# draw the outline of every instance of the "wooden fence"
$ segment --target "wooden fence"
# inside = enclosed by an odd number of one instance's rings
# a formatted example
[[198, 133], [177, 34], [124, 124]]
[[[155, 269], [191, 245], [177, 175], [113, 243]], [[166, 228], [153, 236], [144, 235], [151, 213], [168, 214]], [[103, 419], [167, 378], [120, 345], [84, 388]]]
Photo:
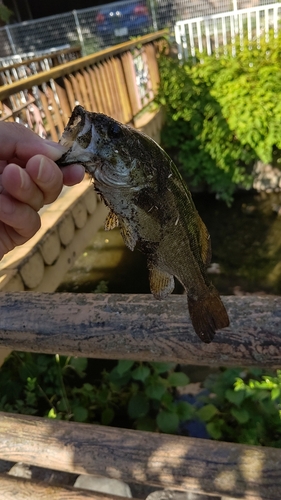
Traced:
[[0, 85], [8, 85], [23, 78], [36, 74], [42, 71], [46, 71], [56, 66], [81, 57], [81, 46], [76, 46], [52, 52], [51, 53], [23, 60], [19, 62], [14, 62], [13, 64], [5, 65], [0, 67]]
[[57, 142], [60, 137], [75, 105], [80, 103], [88, 110], [102, 112], [111, 116], [124, 123], [134, 123], [135, 118], [143, 108], [153, 101], [159, 82], [159, 75], [157, 61], [157, 54], [165, 42], [164, 36], [167, 32], [163, 30], [88, 56], [63, 64], [25, 79], [0, 87], [0, 120], [18, 121], [27, 125], [41, 136], [51, 138]]
[[[185, 296], [173, 296], [161, 303], [150, 296], [130, 295], [39, 294], [29, 292], [25, 293], [0, 294], [0, 347], [46, 353], [57, 353], [98, 358], [167, 361], [214, 366], [254, 365], [274, 368], [280, 365], [281, 330], [280, 321], [281, 298], [252, 297], [225, 297], [224, 301], [230, 316], [230, 327], [217, 334], [213, 343], [204, 345], [195, 335], [188, 314]], [[248, 500], [281, 500], [281, 450], [99, 426], [25, 416], [0, 413], [0, 458], [80, 474], [100, 474], [130, 482], [166, 488]], [[0, 89], [2, 120], [24, 119], [23, 112], [37, 106], [42, 120], [42, 130], [56, 141], [62, 131], [74, 105], [78, 102], [88, 109], [105, 112], [126, 123], [133, 123], [140, 110], [154, 98], [159, 77], [156, 57], [164, 33], [157, 33], [116, 47], [112, 49], [71, 62]], [[107, 500], [115, 497], [62, 486], [48, 485], [0, 474], [1, 499], [23, 498], [82, 499], [90, 498]], [[144, 74], [148, 75], [145, 81], [140, 80]], [[24, 94], [25, 102], [19, 101]]]
[[[195, 336], [188, 314], [185, 296], [173, 296], [161, 303], [150, 296], [136, 295], [46, 294], [20, 293], [0, 294], [0, 346], [21, 350], [49, 353], [56, 351], [64, 354], [100, 358], [169, 361], [216, 366], [251, 365], [273, 367], [280, 366], [280, 351], [281, 333], [280, 318], [281, 298], [252, 297], [223, 297], [230, 317], [230, 327], [217, 334], [213, 343], [209, 345], [204, 344]], [[247, 500], [281, 500], [281, 450], [161, 434], [45, 419], [27, 416], [0, 413], [0, 458], [80, 474], [99, 474], [133, 483], [139, 483], [158, 487]], [[15, 493], [23, 490], [33, 498], [72, 499], [101, 498], [97, 494], [75, 490], [68, 487], [44, 485], [7, 476], [0, 476], [0, 489], [3, 500], [15, 498]], [[103, 500], [115, 497], [103, 495]]]

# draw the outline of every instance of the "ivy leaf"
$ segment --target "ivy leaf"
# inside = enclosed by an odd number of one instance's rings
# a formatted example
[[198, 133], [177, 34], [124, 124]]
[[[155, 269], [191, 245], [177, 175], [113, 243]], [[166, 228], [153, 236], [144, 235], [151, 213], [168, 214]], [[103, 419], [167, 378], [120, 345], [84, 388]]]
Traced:
[[209, 422], [215, 415], [219, 413], [218, 409], [212, 404], [208, 404], [197, 410], [196, 414], [199, 418], [201, 420], [205, 422]]
[[193, 406], [187, 402], [183, 401], [179, 401], [175, 406], [177, 414], [180, 420], [183, 421], [190, 420], [194, 414], [195, 412], [195, 410]]
[[271, 398], [272, 400], [276, 400], [280, 395], [280, 388], [278, 387], [276, 387], [272, 389], [271, 394]]
[[169, 384], [173, 387], [184, 386], [188, 384], [189, 383], [189, 379], [186, 374], [185, 374], [182, 372], [174, 372], [169, 375], [168, 380]]
[[69, 364], [78, 374], [81, 374], [86, 370], [88, 362], [87, 358], [79, 357], [72, 357]]
[[146, 387], [145, 392], [148, 398], [153, 399], [160, 401], [165, 393], [166, 392], [166, 388], [163, 384], [163, 383], [158, 382], [154, 382]]
[[219, 424], [218, 426], [216, 422], [210, 422], [206, 424], [206, 429], [208, 433], [213, 439], [217, 440], [221, 439], [222, 435], [221, 428], [220, 430]]
[[144, 382], [150, 374], [150, 370], [149, 367], [144, 365], [139, 365], [132, 373], [132, 378], [139, 381]]
[[117, 365], [116, 368], [117, 373], [121, 376], [130, 370], [132, 366], [133, 366], [135, 362], [130, 360], [119, 360]]
[[237, 421], [241, 424], [247, 423], [250, 417], [250, 416], [247, 410], [243, 409], [233, 408], [231, 409], [231, 413]]
[[149, 403], [148, 399], [146, 395], [142, 393], [137, 393], [132, 396], [129, 401], [128, 406], [128, 413], [131, 418], [134, 419], [146, 416], [149, 410]]
[[158, 413], [156, 421], [158, 426], [161, 431], [167, 433], [174, 434], [177, 432], [179, 424], [179, 418], [177, 414], [164, 410], [163, 410]]
[[78, 406], [73, 408], [73, 417], [76, 422], [84, 422], [87, 420], [88, 416], [88, 410], [85, 408], [81, 406]]
[[155, 372], [159, 374], [167, 372], [175, 368], [176, 367], [176, 363], [172, 363], [156, 362], [152, 362], [151, 365], [155, 371]]
[[240, 406], [240, 405], [245, 398], [245, 391], [241, 390], [234, 391], [230, 389], [229, 389], [225, 391], [225, 396], [228, 401], [236, 405], [236, 406]]

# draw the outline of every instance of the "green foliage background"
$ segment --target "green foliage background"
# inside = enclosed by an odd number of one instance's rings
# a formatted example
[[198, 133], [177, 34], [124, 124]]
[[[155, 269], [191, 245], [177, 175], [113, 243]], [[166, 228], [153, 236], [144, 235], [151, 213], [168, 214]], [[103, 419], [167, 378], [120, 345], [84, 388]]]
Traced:
[[242, 51], [237, 46], [236, 57], [221, 54], [221, 57], [200, 55], [200, 62], [189, 61], [182, 64], [175, 59], [164, 56], [160, 57], [161, 82], [158, 100], [167, 110], [167, 124], [162, 135], [162, 144], [172, 155], [188, 181], [194, 188], [200, 184], [207, 186], [226, 202], [230, 202], [234, 191], [238, 185], [248, 189], [251, 185], [251, 175], [254, 162], [259, 159], [266, 163], [273, 162], [278, 165], [280, 160], [281, 138], [281, 69], [280, 65], [281, 45], [281, 35], [276, 38], [271, 37], [270, 44], [262, 40], [259, 49], [245, 45]]

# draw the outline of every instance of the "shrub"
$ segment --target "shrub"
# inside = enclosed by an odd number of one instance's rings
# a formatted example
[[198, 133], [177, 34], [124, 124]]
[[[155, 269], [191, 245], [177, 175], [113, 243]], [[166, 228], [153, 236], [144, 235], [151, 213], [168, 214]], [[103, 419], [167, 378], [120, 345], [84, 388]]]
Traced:
[[196, 63], [188, 62], [181, 64], [173, 58], [160, 57], [161, 82], [159, 91], [158, 102], [165, 106], [167, 113], [167, 124], [163, 133], [163, 147], [169, 150], [181, 169], [183, 174], [193, 187], [203, 183], [229, 203], [237, 185], [248, 189], [251, 185], [251, 173], [254, 162], [259, 158], [265, 163], [274, 161], [279, 164], [281, 144], [281, 70], [280, 65], [281, 35], [276, 39], [272, 40], [270, 46], [263, 40], [259, 49], [253, 49], [245, 44], [243, 51], [237, 49], [237, 54], [235, 58], [229, 55], [213, 56], [203, 55]]

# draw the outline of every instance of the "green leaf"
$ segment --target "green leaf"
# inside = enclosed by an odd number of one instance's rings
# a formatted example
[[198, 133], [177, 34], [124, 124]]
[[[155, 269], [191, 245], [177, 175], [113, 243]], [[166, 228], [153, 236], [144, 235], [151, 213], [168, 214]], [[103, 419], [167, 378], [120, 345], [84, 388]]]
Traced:
[[169, 375], [168, 380], [169, 384], [173, 387], [184, 386], [188, 384], [189, 383], [189, 379], [186, 374], [185, 374], [182, 372], [174, 372]]
[[280, 388], [278, 387], [276, 387], [272, 389], [271, 394], [271, 399], [273, 400], [277, 399], [280, 395]]
[[48, 413], [48, 418], [56, 419], [57, 415], [57, 414], [54, 408], [51, 408], [49, 412]]
[[134, 364], [136, 362], [129, 360], [119, 360], [117, 365], [116, 370], [120, 376], [124, 374], [129, 371]]
[[132, 373], [132, 378], [139, 381], [144, 382], [150, 374], [150, 370], [147, 366], [143, 365], [139, 365]]
[[195, 410], [193, 406], [187, 402], [183, 401], [178, 401], [180, 402], [176, 403], [176, 411], [179, 418], [182, 421], [190, 420], [193, 416], [195, 412]]
[[155, 372], [159, 374], [167, 372], [175, 368], [176, 367], [176, 363], [172, 363], [156, 362], [150, 362], [151, 365], [155, 371]]
[[78, 406], [73, 408], [73, 417], [75, 421], [80, 422], [84, 422], [87, 420], [88, 416], [88, 410], [85, 408], [81, 406]]
[[71, 367], [74, 368], [77, 373], [81, 373], [85, 371], [87, 367], [88, 363], [88, 362], [87, 358], [79, 357], [72, 357], [69, 364], [70, 364]]
[[106, 408], [106, 409], [102, 411], [101, 417], [101, 421], [102, 425], [109, 425], [113, 421], [115, 414], [114, 410], [111, 408]]
[[236, 405], [236, 406], [240, 406], [240, 405], [245, 398], [245, 391], [241, 390], [234, 391], [234, 390], [229, 389], [225, 391], [225, 396], [228, 401]]
[[146, 416], [149, 410], [149, 402], [146, 395], [142, 393], [137, 393], [130, 398], [128, 405], [128, 413], [131, 418], [134, 419]]
[[232, 408], [230, 411], [231, 413], [237, 421], [241, 424], [247, 423], [250, 417], [248, 411], [244, 409]]
[[221, 439], [222, 435], [221, 428], [220, 430], [219, 424], [218, 426], [216, 422], [210, 422], [206, 424], [206, 429], [208, 433], [213, 439], [217, 440]]
[[156, 421], [158, 426], [161, 431], [167, 433], [174, 434], [177, 432], [179, 424], [179, 418], [177, 414], [164, 410], [163, 410], [158, 413]]
[[211, 420], [215, 415], [219, 413], [218, 409], [212, 404], [208, 404], [197, 410], [196, 414], [201, 421], [207, 422]]
[[146, 387], [145, 392], [145, 393], [149, 398], [154, 399], [160, 401], [162, 397], [165, 393], [166, 392], [166, 388], [163, 384], [163, 383], [158, 382], [154, 382], [152, 383]]

